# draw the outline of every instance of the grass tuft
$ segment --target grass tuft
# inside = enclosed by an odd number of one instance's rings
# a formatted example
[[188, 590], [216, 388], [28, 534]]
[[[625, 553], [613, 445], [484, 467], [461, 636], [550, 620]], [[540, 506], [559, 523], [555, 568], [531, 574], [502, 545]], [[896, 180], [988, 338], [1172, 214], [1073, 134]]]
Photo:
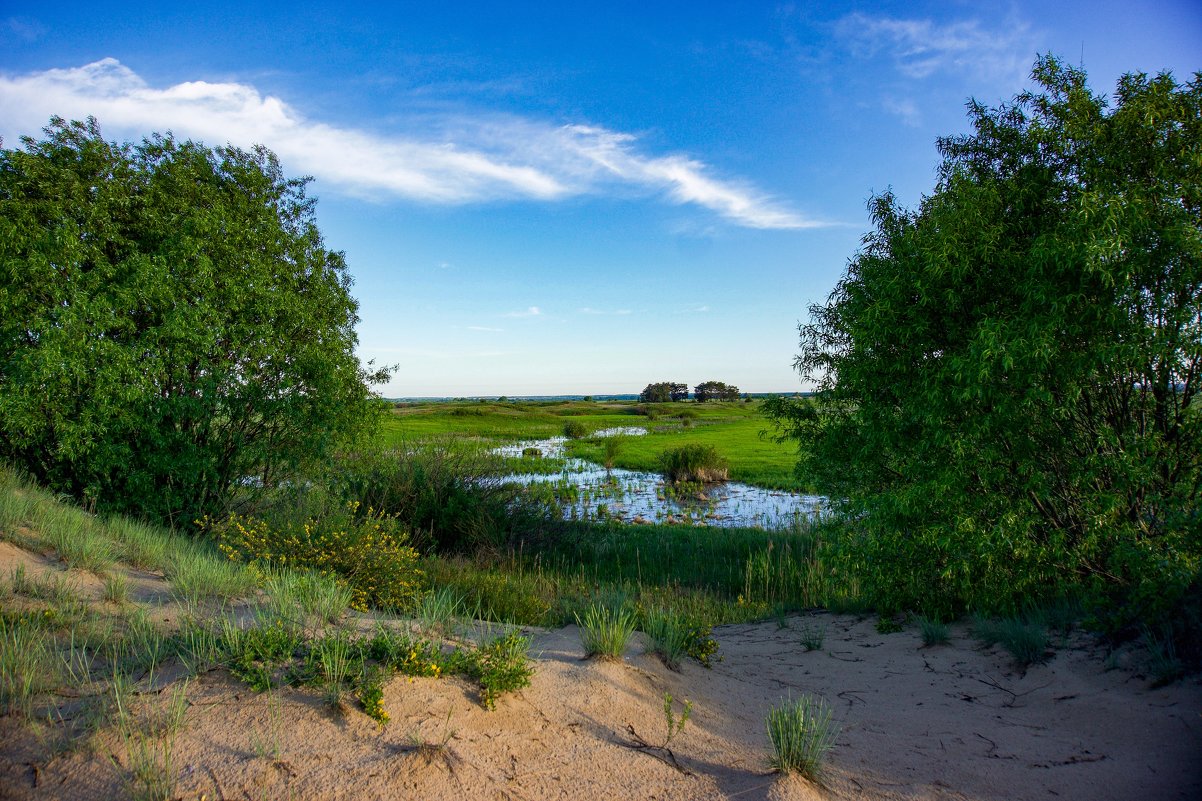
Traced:
[[576, 622], [579, 627], [586, 658], [596, 657], [601, 659], [620, 660], [635, 627], [636, 619], [635, 613], [627, 608], [615, 609], [594, 604], [585, 611], [583, 618], [576, 616]]
[[801, 629], [801, 643], [806, 651], [818, 651], [822, 650], [826, 633], [826, 626], [817, 624], [805, 624]]
[[669, 669], [679, 672], [682, 658], [688, 654], [691, 630], [681, 617], [672, 611], [661, 608], [656, 608], [647, 612], [644, 617], [644, 629], [651, 642], [650, 651], [658, 655]]
[[1045, 661], [1049, 655], [1047, 630], [1041, 623], [1017, 618], [1009, 618], [993, 620], [978, 616], [974, 620], [972, 627], [973, 635], [986, 647], [999, 643], [1012, 655], [1018, 667], [1025, 668], [1033, 664]]
[[766, 725], [773, 752], [770, 763], [776, 770], [787, 773], [796, 773], [812, 781], [820, 781], [825, 757], [833, 745], [839, 729], [832, 719], [832, 711], [829, 705], [821, 699], [804, 695], [796, 700], [788, 700], [768, 712]]
[[925, 647], [932, 647], [938, 645], [947, 644], [950, 640], [950, 631], [948, 626], [936, 619], [929, 618], [925, 616], [919, 616], [917, 620], [920, 628], [921, 636]]

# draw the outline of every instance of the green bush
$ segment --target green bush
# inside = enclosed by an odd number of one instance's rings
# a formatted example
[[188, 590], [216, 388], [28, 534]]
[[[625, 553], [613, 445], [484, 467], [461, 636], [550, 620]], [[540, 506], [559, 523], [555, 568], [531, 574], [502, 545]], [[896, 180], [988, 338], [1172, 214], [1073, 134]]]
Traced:
[[272, 524], [265, 520], [233, 514], [220, 521], [203, 520], [201, 525], [215, 536], [220, 550], [232, 559], [239, 559], [267, 569], [296, 568], [311, 570], [335, 580], [351, 590], [353, 609], [365, 610], [370, 607], [401, 610], [413, 609], [423, 592], [423, 574], [418, 565], [418, 552], [408, 544], [409, 538], [393, 517], [370, 509], [360, 514], [357, 504], [351, 504], [341, 513], [297, 523]]
[[563, 432], [564, 436], [570, 439], [580, 439], [588, 436], [588, 429], [583, 422], [575, 420], [566, 421], [563, 427]]
[[[404, 446], [394, 451], [362, 451], [342, 458], [332, 466], [330, 482], [333, 496], [345, 502], [360, 501], [363, 505], [392, 515], [409, 531], [423, 538], [422, 545], [443, 552], [473, 552], [481, 548], [496, 548], [520, 536], [533, 536], [543, 529], [552, 518], [545, 506], [525, 499], [521, 489], [505, 483], [503, 462], [480, 448], [448, 439]], [[313, 492], [307, 502], [320, 508], [333, 502]]]
[[662, 452], [658, 460], [660, 470], [668, 480], [674, 483], [691, 481], [708, 482], [725, 481], [728, 475], [728, 465], [712, 445], [693, 443]]

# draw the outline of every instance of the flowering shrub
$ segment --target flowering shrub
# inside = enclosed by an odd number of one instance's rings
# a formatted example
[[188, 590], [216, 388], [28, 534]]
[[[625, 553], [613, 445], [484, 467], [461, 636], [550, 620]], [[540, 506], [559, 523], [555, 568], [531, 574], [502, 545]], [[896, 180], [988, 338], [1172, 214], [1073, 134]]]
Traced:
[[358, 514], [359, 504], [350, 503], [345, 514], [322, 519], [310, 519], [302, 524], [290, 523], [274, 525], [262, 519], [234, 514], [218, 522], [205, 518], [197, 523], [215, 536], [219, 549], [230, 558], [265, 567], [288, 567], [311, 570], [331, 578], [352, 591], [352, 607], [362, 611], [370, 608], [411, 609], [422, 595], [423, 573], [417, 565], [418, 552], [408, 544], [408, 533], [402, 530], [394, 517], [369, 508], [363, 516]]

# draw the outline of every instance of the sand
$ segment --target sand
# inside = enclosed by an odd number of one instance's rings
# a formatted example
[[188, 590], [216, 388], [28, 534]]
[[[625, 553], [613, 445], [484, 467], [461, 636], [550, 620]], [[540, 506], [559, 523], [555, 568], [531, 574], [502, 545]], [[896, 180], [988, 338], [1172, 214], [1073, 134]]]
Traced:
[[[385, 687], [384, 706], [392, 720], [383, 729], [357, 709], [333, 710], [312, 690], [281, 689], [276, 706], [217, 669], [191, 681], [185, 725], [175, 744], [179, 799], [673, 799], [1202, 799], [1202, 682], [1196, 677], [1152, 690], [1134, 651], [1113, 659], [1085, 633], [1056, 644], [1051, 660], [1022, 672], [1001, 647], [981, 648], [963, 626], [953, 626], [950, 644], [924, 648], [915, 630], [880, 635], [873, 619], [819, 612], [766, 623], [715, 628], [722, 659], [709, 669], [689, 660], [679, 673], [666, 669], [637, 633], [621, 662], [584, 661], [577, 629], [531, 630], [536, 670], [529, 688], [500, 698], [495, 712], [482, 709], [475, 687], [458, 679], [394, 678]], [[81, 747], [55, 753], [24, 725], [0, 717], [0, 799], [102, 799], [126, 797], [126, 755], [119, 736], [103, 730]], [[770, 772], [764, 718], [771, 705], [806, 693], [830, 702], [841, 729], [820, 784]], [[666, 750], [638, 747], [639, 740], [658, 745], [666, 735], [663, 694], [693, 702], [692, 718]], [[21, 562], [32, 572], [62, 569], [39, 556], [0, 543], [0, 576]], [[136, 598], [164, 592], [160, 578], [131, 572]], [[809, 652], [801, 645], [803, 627], [826, 628], [823, 648]], [[99, 579], [71, 570], [82, 594], [99, 602]], [[79, 703], [62, 697], [66, 718]]]

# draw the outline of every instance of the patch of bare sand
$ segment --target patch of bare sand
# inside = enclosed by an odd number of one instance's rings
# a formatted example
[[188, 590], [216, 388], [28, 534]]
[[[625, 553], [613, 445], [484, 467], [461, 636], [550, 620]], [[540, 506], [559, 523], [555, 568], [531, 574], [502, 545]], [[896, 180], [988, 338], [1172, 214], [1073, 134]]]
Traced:
[[[186, 726], [176, 742], [177, 797], [191, 799], [574, 799], [936, 799], [1189, 799], [1202, 797], [1202, 684], [1197, 679], [1154, 690], [1130, 668], [1106, 670], [1102, 653], [1084, 636], [1073, 637], [1048, 664], [1017, 672], [1001, 649], [982, 650], [958, 627], [949, 645], [925, 649], [914, 632], [878, 635], [871, 620], [818, 613], [803, 622], [827, 628], [823, 650], [808, 652], [801, 646], [798, 617], [786, 629], [772, 623], [717, 628], [723, 659], [710, 671], [690, 661], [674, 674], [634, 642], [622, 662], [583, 661], [576, 627], [534, 632], [536, 671], [530, 688], [501, 698], [494, 713], [481, 709], [475, 688], [455, 679], [394, 679], [386, 686], [384, 705], [393, 720], [384, 730], [356, 709], [335, 712], [312, 691], [281, 689], [277, 708], [219, 670], [203, 675], [190, 688]], [[101, 733], [88, 747], [50, 757], [43, 743], [11, 719], [0, 718], [0, 797], [15, 799], [103, 799], [123, 796], [124, 749], [113, 732]], [[768, 773], [764, 715], [773, 704], [804, 692], [824, 697], [834, 706], [842, 731], [830, 756], [824, 786]], [[658, 754], [631, 748], [630, 725], [646, 741], [663, 741], [663, 693], [694, 702], [693, 718], [670, 746], [679, 768]], [[57, 569], [46, 560], [0, 545], [0, 576], [19, 558], [33, 570]]]

